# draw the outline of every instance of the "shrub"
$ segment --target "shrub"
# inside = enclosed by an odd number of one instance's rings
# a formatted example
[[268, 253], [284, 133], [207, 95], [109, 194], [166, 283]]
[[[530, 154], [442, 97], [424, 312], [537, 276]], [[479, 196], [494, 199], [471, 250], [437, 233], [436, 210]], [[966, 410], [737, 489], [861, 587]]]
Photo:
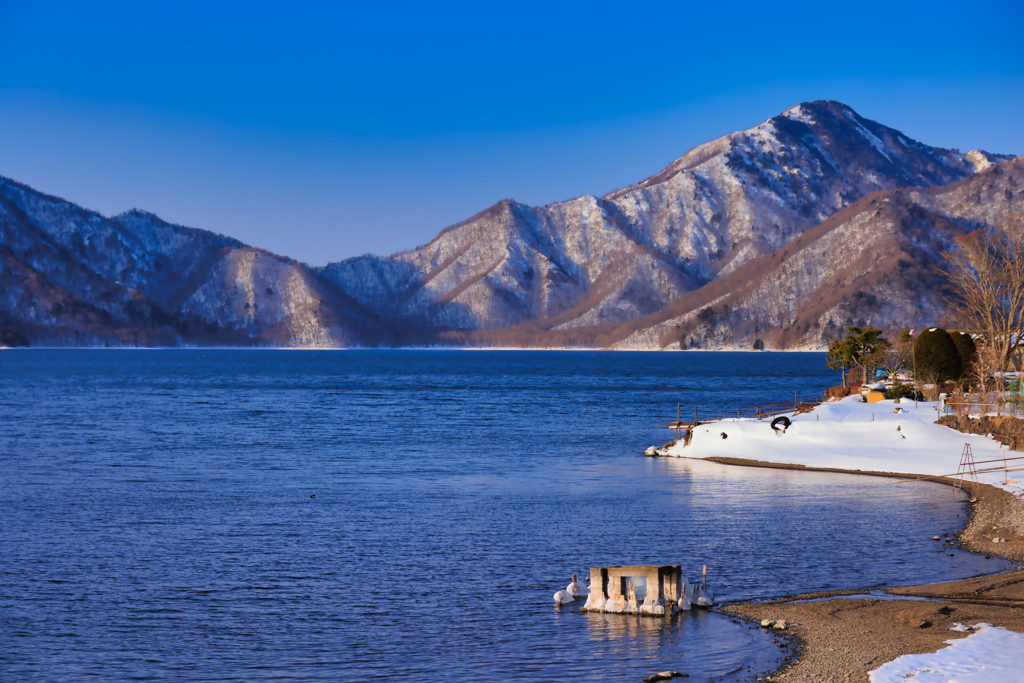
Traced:
[[976, 345], [972, 337], [967, 333], [959, 331], [954, 331], [949, 334], [957, 349], [961, 364], [961, 373], [960, 378], [968, 371], [976, 359], [977, 353]]
[[21, 346], [26, 347], [31, 346], [28, 340], [24, 335], [17, 331], [12, 329], [0, 328], [0, 346], [17, 347]]
[[851, 389], [846, 386], [833, 386], [835, 387], [830, 387], [829, 392], [831, 396], [838, 398], [845, 398], [851, 394]]
[[934, 327], [926, 330], [917, 337], [914, 348], [918, 378], [927, 378], [935, 383], [959, 379], [963, 373], [959, 350], [951, 335], [942, 328]]
[[718, 317], [713, 308], [707, 307], [700, 310], [696, 318], [702, 323], [706, 325], [713, 325], [717, 323]]
[[[904, 384], [897, 381], [892, 384], [887, 393], [889, 399], [915, 399], [915, 390], [914, 385]], [[923, 396], [918, 391], [916, 397], [919, 401], [923, 399]]]
[[700, 348], [700, 342], [695, 335], [691, 335], [688, 339], [685, 334], [679, 337], [679, 348], [684, 350], [690, 348]]
[[693, 348], [700, 349], [700, 344], [696, 335], [690, 336], [688, 339], [686, 334], [680, 335], [679, 344], [679, 349], [684, 350]]

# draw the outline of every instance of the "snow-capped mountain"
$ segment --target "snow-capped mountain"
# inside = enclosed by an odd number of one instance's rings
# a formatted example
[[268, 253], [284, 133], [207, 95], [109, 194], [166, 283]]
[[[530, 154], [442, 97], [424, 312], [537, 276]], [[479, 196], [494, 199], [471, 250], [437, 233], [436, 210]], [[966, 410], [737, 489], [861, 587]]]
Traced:
[[799, 104], [755, 127], [715, 139], [690, 151], [658, 173], [630, 187], [537, 208], [506, 200], [444, 230], [427, 245], [387, 257], [363, 256], [314, 269], [213, 233], [168, 224], [141, 210], [107, 218], [8, 180], [0, 180], [1, 333], [13, 331], [36, 343], [212, 343], [329, 346], [415, 343], [640, 347], [689, 346], [745, 346], [760, 337], [774, 347], [817, 346], [850, 320], [912, 325], [932, 321], [942, 308], [934, 292], [943, 285], [930, 267], [955, 236], [1000, 217], [1017, 205], [1022, 171], [1012, 157], [929, 147], [832, 101]]
[[383, 259], [368, 256], [329, 265], [323, 273], [359, 301], [398, 316], [440, 328], [464, 331], [495, 331], [491, 334], [448, 337], [482, 343], [538, 343], [537, 334], [580, 329], [578, 334], [545, 335], [546, 343], [589, 344], [619, 323], [659, 311], [682, 295], [728, 275], [752, 260], [770, 253], [831, 215], [872, 192], [903, 187], [922, 188], [948, 184], [1008, 158], [976, 151], [965, 154], [921, 144], [834, 101], [799, 104], [751, 129], [727, 135], [693, 149], [659, 173], [635, 185], [600, 197], [588, 196], [535, 209], [508, 199], [442, 232], [430, 244]]
[[1024, 213], [1024, 158], [996, 164], [953, 184], [938, 187], [888, 190], [872, 193], [808, 230], [775, 251], [748, 262], [730, 274], [676, 300], [654, 315], [631, 320], [598, 341], [617, 348], [660, 348], [682, 342], [683, 348], [748, 348], [759, 338], [772, 348], [822, 348], [848, 325], [917, 326], [943, 321], [947, 307], [942, 297], [948, 295], [946, 280], [937, 269], [942, 251], [954, 250], [956, 237]]
[[48, 344], [254, 344], [320, 346], [340, 346], [363, 342], [366, 335], [377, 341], [378, 325], [359, 306], [320, 281], [316, 274], [300, 264], [210, 232], [169, 224], [151, 214], [136, 210], [108, 218], [9, 180], [0, 179], [0, 333], [4, 343], [30, 342]]

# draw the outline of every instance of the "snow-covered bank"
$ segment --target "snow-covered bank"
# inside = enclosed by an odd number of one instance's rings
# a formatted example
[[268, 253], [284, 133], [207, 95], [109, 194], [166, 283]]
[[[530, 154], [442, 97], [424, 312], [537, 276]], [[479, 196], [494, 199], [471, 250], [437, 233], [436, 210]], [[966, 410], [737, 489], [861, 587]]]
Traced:
[[[1024, 679], [1020, 670], [1021, 654], [1024, 649], [1024, 635], [988, 624], [982, 623], [974, 626], [975, 631], [965, 638], [946, 641], [949, 646], [933, 653], [900, 656], [869, 673], [871, 683], [899, 683], [911, 678], [922, 683], [974, 681], [981, 683], [1005, 683], [1018, 682]], [[970, 630], [965, 627], [951, 630]]]
[[[897, 404], [891, 400], [871, 404], [861, 403], [857, 395], [845, 399], [821, 404], [808, 413], [791, 416], [792, 424], [785, 432], [772, 430], [770, 420], [728, 419], [697, 426], [688, 445], [680, 441], [668, 449], [659, 450], [659, 455], [692, 458], [731, 458], [857, 471], [906, 473], [930, 476], [953, 475], [958, 471], [964, 446], [970, 444], [975, 462], [1020, 456], [1024, 453], [1009, 452], [990, 437], [964, 434], [937, 424], [936, 403], [903, 401]], [[977, 475], [980, 482], [1003, 488], [1017, 495], [1024, 493], [1024, 472], [1004, 474], [1001, 470]], [[980, 469], [994, 467], [992, 463], [976, 466]], [[1008, 469], [1016, 469], [1012, 461]]]

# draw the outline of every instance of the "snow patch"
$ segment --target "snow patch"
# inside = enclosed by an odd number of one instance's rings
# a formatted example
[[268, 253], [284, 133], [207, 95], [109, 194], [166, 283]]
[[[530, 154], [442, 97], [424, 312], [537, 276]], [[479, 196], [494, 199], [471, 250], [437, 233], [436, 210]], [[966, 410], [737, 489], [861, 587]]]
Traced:
[[[768, 420], [730, 418], [698, 427], [693, 431], [689, 446], [680, 441], [663, 453], [669, 456], [694, 458], [725, 457], [818, 467], [937, 476], [956, 476], [964, 444], [970, 444], [976, 461], [1002, 459], [1007, 453], [995, 440], [978, 435], [964, 434], [936, 423], [938, 403], [903, 401], [897, 406], [891, 399], [870, 404], [859, 402], [861, 397], [856, 395], [839, 401], [823, 403], [810, 412], [791, 416], [792, 424], [784, 433], [772, 430]], [[1024, 494], [1024, 478], [1019, 483], [1007, 483], [1001, 469], [997, 472], [978, 473], [978, 481], [1004, 489], [1016, 495]]]
[[853, 113], [848, 111], [846, 115], [857, 127], [862, 136], [881, 154], [892, 164], [892, 160], [885, 150], [885, 146], [883, 142], [860, 123], [855, 117]]
[[783, 113], [783, 116], [810, 125], [815, 122], [810, 113], [803, 109], [801, 105], [795, 105]]
[[975, 173], [978, 173], [985, 170], [993, 165], [992, 161], [990, 159], [985, 153], [980, 150], [973, 150], [964, 155], [965, 160], [970, 163], [973, 168]]
[[901, 656], [868, 673], [871, 683], [904, 683], [910, 678], [916, 683], [956, 682], [961, 683], [1011, 683], [1021, 681], [1020, 654], [1024, 649], [1024, 635], [988, 624], [980, 623], [974, 626], [975, 632], [965, 638], [946, 640], [948, 646], [934, 653]]

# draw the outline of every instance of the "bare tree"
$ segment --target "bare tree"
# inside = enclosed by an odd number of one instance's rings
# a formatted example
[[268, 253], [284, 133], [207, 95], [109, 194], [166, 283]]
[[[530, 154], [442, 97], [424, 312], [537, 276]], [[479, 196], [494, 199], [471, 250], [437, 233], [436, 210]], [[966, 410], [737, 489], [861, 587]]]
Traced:
[[889, 334], [895, 341], [886, 346], [880, 346], [873, 355], [871, 361], [874, 366], [884, 369], [890, 380], [895, 381], [898, 373], [908, 365], [911, 359], [913, 346], [913, 339], [908, 329], [904, 328], [898, 332]]
[[932, 402], [938, 400], [939, 386], [938, 375], [931, 370], [921, 372], [920, 377], [918, 383], [919, 390], [924, 396], [927, 401]]
[[980, 412], [991, 412], [991, 404], [995, 403], [996, 413], [1001, 411], [1005, 401], [1005, 378], [998, 375], [1006, 365], [999, 348], [991, 346], [983, 346], [978, 349], [977, 356], [973, 368], [973, 379], [977, 384], [981, 405]]
[[953, 296], [947, 299], [959, 324], [968, 332], [980, 334], [982, 346], [989, 347], [995, 359], [994, 371], [1005, 372], [1014, 352], [1024, 340], [1024, 217], [1018, 214], [989, 229], [976, 231], [958, 239], [955, 251], [944, 254], [945, 272], [952, 286]]

